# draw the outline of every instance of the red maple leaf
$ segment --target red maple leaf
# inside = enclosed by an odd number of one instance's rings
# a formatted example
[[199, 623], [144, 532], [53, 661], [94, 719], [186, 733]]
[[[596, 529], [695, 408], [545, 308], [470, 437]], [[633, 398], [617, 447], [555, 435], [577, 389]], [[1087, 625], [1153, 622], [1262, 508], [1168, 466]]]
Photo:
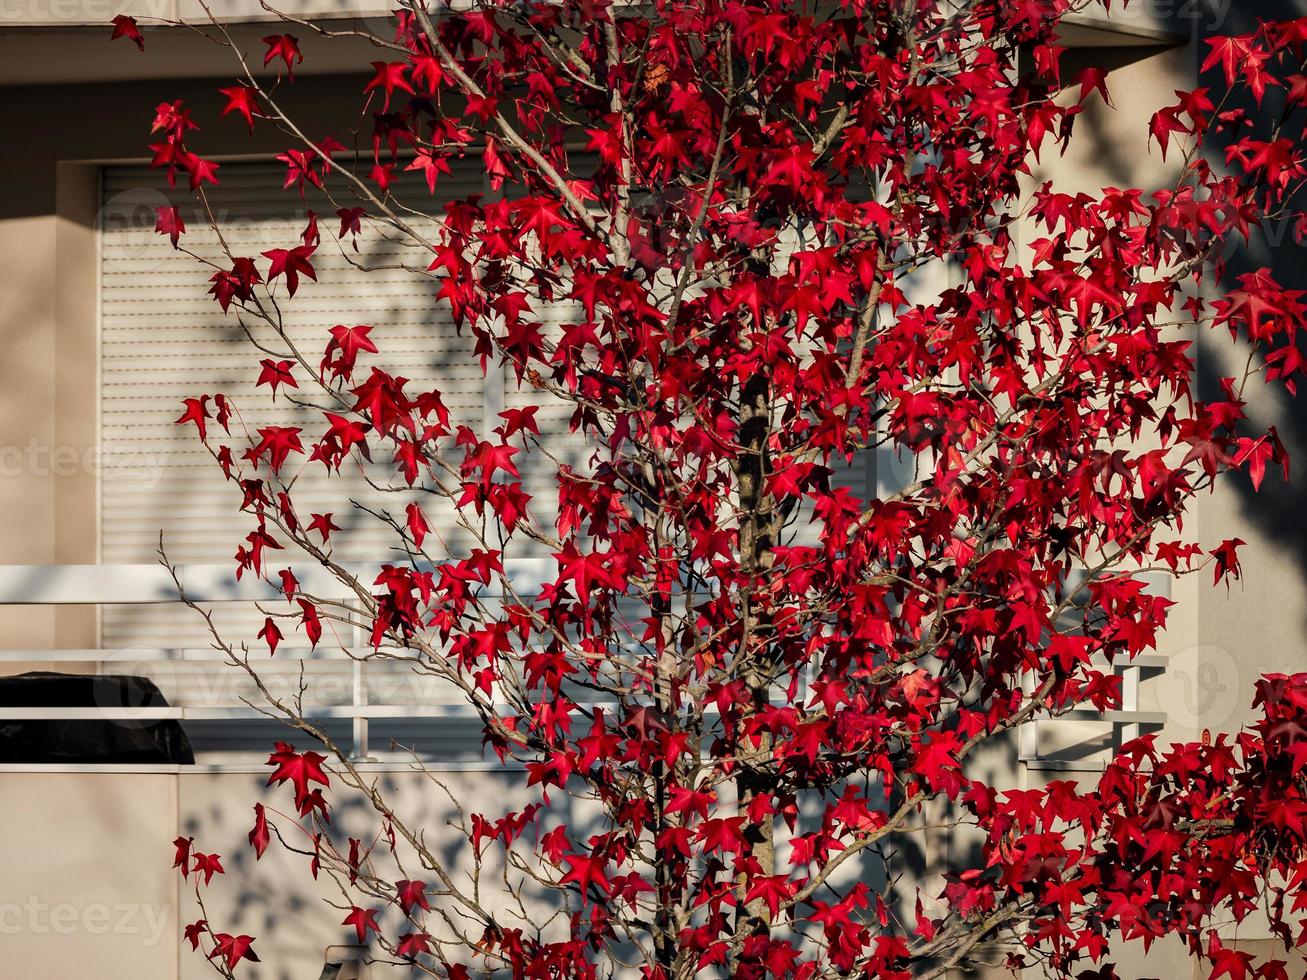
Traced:
[[416, 907], [430, 911], [430, 905], [425, 893], [425, 883], [417, 880], [403, 880], [396, 883], [396, 896], [405, 915], [410, 915]]
[[[421, 954], [431, 954], [431, 937], [425, 933], [412, 933], [399, 936], [396, 948], [396, 954], [401, 957], [413, 958]], [[453, 969], [449, 974], [453, 977]]]
[[520, 452], [518, 448], [504, 444], [495, 444], [484, 441], [477, 441], [474, 447], [469, 447], [461, 470], [466, 477], [480, 473], [482, 486], [489, 486], [498, 471], [516, 477], [520, 474], [512, 458]]
[[261, 441], [252, 449], [253, 457], [260, 460], [266, 453], [273, 473], [279, 472], [291, 452], [300, 453], [304, 452], [300, 436], [300, 428], [292, 426], [267, 426], [257, 430]]
[[361, 233], [361, 219], [367, 213], [364, 207], [339, 208], [337, 214], [340, 219], [340, 229], [338, 233], [338, 238], [343, 239], [348, 235], [355, 239], [353, 243], [357, 252], [357, 243], [356, 236]]
[[303, 56], [300, 50], [298, 39], [292, 35], [286, 34], [275, 34], [263, 38], [263, 42], [267, 47], [263, 62], [265, 67], [278, 58], [283, 60], [288, 75], [293, 79], [293, 65], [304, 62]]
[[244, 84], [218, 90], [228, 100], [221, 113], [223, 117], [235, 111], [244, 118], [251, 133], [253, 132], [254, 115], [262, 115], [255, 100], [256, 91], [252, 88]]
[[210, 292], [218, 302], [225, 314], [233, 301], [248, 302], [253, 299], [253, 286], [263, 281], [252, 259], [245, 257], [236, 257], [231, 270], [220, 270], [212, 275]]
[[389, 111], [390, 97], [397, 88], [413, 95], [415, 90], [405, 77], [410, 68], [408, 62], [394, 62], [390, 63], [375, 61], [371, 63], [374, 70], [374, 76], [363, 89], [365, 93], [379, 88], [384, 90], [384, 111]]
[[110, 41], [125, 37], [134, 42], [140, 51], [144, 51], [145, 41], [135, 18], [127, 15], [120, 14], [115, 16], [112, 21], [113, 29]]
[[224, 873], [219, 854], [207, 854], [196, 851], [191, 854], [193, 860], [192, 871], [198, 875], [203, 873], [205, 886], [210, 883], [214, 875]]
[[1080, 89], [1078, 100], [1080, 104], [1084, 103], [1091, 91], [1098, 90], [1103, 100], [1109, 107], [1113, 106], [1106, 84], [1107, 71], [1101, 67], [1091, 67], [1082, 70], [1079, 76]]
[[444, 155], [438, 155], [426, 148], [421, 148], [418, 153], [405, 169], [407, 171], [422, 171], [430, 194], [434, 194], [438, 180], [441, 175], [452, 175], [453, 171]]
[[254, 804], [255, 824], [248, 836], [249, 843], [254, 848], [256, 855], [256, 860], [261, 858], [265, 852], [270, 842], [270, 835], [266, 818], [265, 807], [261, 804]]
[[415, 502], [407, 505], [406, 511], [408, 528], [413, 538], [415, 548], [421, 550], [423, 542], [430, 528], [425, 516], [420, 506]]
[[316, 814], [325, 822], [330, 822], [329, 806], [320, 788], [314, 788], [295, 800], [300, 817], [311, 817]]
[[371, 428], [370, 424], [352, 419], [330, 412], [324, 412], [324, 417], [330, 422], [330, 427], [321, 445], [330, 447], [321, 453], [321, 458], [330, 465], [334, 458], [337, 470], [345, 457], [356, 447], [365, 459], [371, 459], [367, 441], [367, 433]]
[[307, 600], [299, 598], [298, 602], [301, 608], [301, 625], [310, 641], [312, 647], [316, 647], [323, 633], [323, 626], [316, 606]]
[[161, 206], [156, 208], [156, 222], [155, 229], [156, 233], [168, 235], [174, 248], [178, 247], [179, 237], [187, 230], [179, 208], [175, 206]]
[[330, 329], [331, 339], [327, 345], [320, 367], [320, 374], [330, 369], [333, 378], [349, 378], [353, 373], [359, 354], [364, 352], [377, 353], [378, 349], [369, 336], [373, 328], [366, 325], [349, 326], [337, 325]]
[[797, 884], [783, 875], [757, 875], [749, 885], [745, 894], [745, 902], [751, 902], [761, 899], [766, 905], [772, 918], [775, 918], [782, 904], [788, 902], [797, 888]]
[[325, 786], [331, 785], [329, 779], [322, 767], [327, 757], [310, 750], [298, 754], [293, 745], [278, 741], [275, 751], [269, 757], [267, 765], [277, 767], [268, 780], [268, 785], [291, 782], [298, 800], [307, 796], [309, 782], [317, 782]]
[[351, 926], [356, 930], [357, 939], [360, 944], [366, 942], [368, 932], [380, 932], [375, 910], [353, 907], [341, 924]]
[[220, 184], [216, 174], [221, 165], [213, 161], [204, 159], [190, 152], [181, 153], [180, 162], [181, 166], [188, 171], [190, 190], [197, 191], [203, 184], [208, 183], [216, 186]]
[[505, 420], [505, 424], [497, 430], [505, 441], [519, 432], [525, 432], [538, 436], [540, 432], [536, 418], [539, 406], [532, 405], [521, 409], [509, 409], [503, 412], [499, 413], [499, 417]]
[[610, 894], [612, 886], [606, 872], [607, 858], [601, 853], [593, 852], [585, 855], [563, 854], [563, 861], [569, 865], [569, 870], [563, 874], [560, 880], [561, 884], [575, 884], [583, 895], [593, 886], [603, 895]]
[[415, 482], [418, 474], [426, 460], [425, 455], [415, 441], [402, 439], [397, 442], [394, 457], [394, 461], [403, 474], [408, 485], [412, 486]]
[[321, 536], [324, 543], [330, 540], [332, 532], [342, 530], [332, 520], [332, 514], [319, 514], [313, 513], [307, 529], [317, 531]]
[[1218, 584], [1224, 578], [1231, 576], [1236, 580], [1241, 577], [1241, 568], [1237, 552], [1238, 548], [1243, 546], [1247, 543], [1239, 537], [1223, 541], [1219, 546], [1209, 552], [1215, 559], [1214, 568], [1214, 584]]
[[175, 854], [173, 867], [180, 869], [183, 878], [187, 878], [189, 874], [190, 857], [194, 838], [190, 837], [179, 837], [174, 840]]
[[[283, 189], [295, 187], [304, 198], [306, 184], [319, 188], [323, 187], [325, 163], [315, 151], [291, 148], [277, 155], [276, 159], [286, 165], [286, 173], [283, 184]], [[316, 246], [317, 242], [310, 242], [306, 240], [304, 244]]]
[[559, 581], [570, 582], [583, 605], [589, 605], [592, 591], [596, 586], [604, 588], [620, 589], [624, 583], [623, 577], [612, 567], [612, 555], [596, 552], [581, 553], [572, 542], [568, 540], [562, 551], [553, 554], [560, 568]]
[[275, 400], [277, 389], [280, 384], [292, 388], [299, 387], [293, 376], [292, 370], [293, 362], [289, 360], [279, 360], [265, 359], [260, 360], [261, 371], [256, 383], [256, 387], [267, 384], [271, 387], [273, 400]]
[[[1255, 957], [1251, 952], [1226, 947], [1218, 941], [1213, 932], [1213, 939], [1206, 954], [1212, 965], [1212, 972], [1208, 980], [1215, 980], [1227, 976], [1232, 980], [1247, 980], [1252, 974]], [[1259, 969], [1258, 976], [1262, 975]]]
[[215, 948], [208, 957], [212, 959], [222, 956], [228, 969], [233, 969], [243, 959], [253, 962], [259, 962], [259, 958], [252, 949], [254, 937], [247, 935], [234, 936], [226, 933], [219, 933], [214, 936], [216, 944]]
[[369, 179], [375, 182], [384, 195], [395, 181], [395, 164], [387, 162], [377, 162], [369, 172]]
[[964, 781], [961, 775], [961, 769], [958, 759], [958, 750], [960, 746], [957, 736], [950, 732], [934, 733], [928, 743], [924, 743], [919, 746], [914, 769], [925, 777], [928, 783], [933, 787], [945, 790], [951, 798], [956, 796]]
[[287, 249], [272, 249], [261, 253], [271, 261], [267, 279], [269, 283], [280, 276], [285, 275], [289, 295], [293, 297], [299, 285], [299, 276], [303, 274], [316, 282], [317, 276], [310, 259], [316, 248], [308, 245], [302, 245]]
[[268, 644], [270, 655], [274, 655], [279, 642], [283, 639], [283, 635], [272, 617], [266, 617], [263, 627], [256, 636], [264, 641]]
[[198, 398], [186, 398], [183, 402], [186, 411], [176, 420], [174, 424], [184, 424], [191, 421], [195, 424], [202, 441], [206, 441], [206, 420], [210, 417], [208, 411], [207, 404], [210, 399], [208, 395], [202, 395]]
[[208, 925], [207, 920], [201, 919], [189, 924], [184, 927], [184, 939], [190, 942], [192, 946], [192, 950], [198, 950], [200, 943], [202, 937], [209, 934]]

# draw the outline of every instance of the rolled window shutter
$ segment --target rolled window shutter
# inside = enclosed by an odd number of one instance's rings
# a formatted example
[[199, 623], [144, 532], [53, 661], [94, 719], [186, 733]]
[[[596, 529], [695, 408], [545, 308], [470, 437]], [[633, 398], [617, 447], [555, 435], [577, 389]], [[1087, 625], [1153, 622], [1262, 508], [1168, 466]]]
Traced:
[[[231, 442], [236, 455], [245, 446], [239, 431], [269, 424], [301, 424], [306, 444], [326, 425], [316, 411], [293, 408], [284, 387], [270, 406], [267, 388], [255, 389], [262, 354], [249, 343], [234, 309], [226, 316], [207, 292], [213, 270], [154, 232], [156, 206], [180, 206], [187, 227], [182, 246], [226, 267], [217, 235], [184, 185], [169, 191], [160, 172], [140, 167], [114, 167], [104, 170], [101, 245], [101, 559], [105, 564], [155, 562], [160, 534], [172, 562], [228, 562], [255, 521], [236, 512], [241, 498], [200, 444], [193, 425], [175, 425], [184, 398], [224, 392], [241, 411], [229, 437], [210, 421], [210, 443]], [[381, 353], [361, 356], [357, 380], [366, 378], [368, 361], [411, 380], [410, 393], [439, 387], [454, 424], [467, 423], [484, 434], [500, 409], [539, 403], [542, 441], [553, 455], [580, 466], [582, 439], [567, 432], [571, 412], [545, 392], [520, 391], [511, 371], [482, 375], [467, 328], [460, 337], [447, 307], [436, 300], [437, 283], [422, 274], [431, 258], [393, 231], [386, 236], [365, 227], [356, 253], [349, 240], [336, 241], [339, 219], [327, 197], [309, 187], [305, 199], [281, 187], [286, 169], [278, 163], [227, 163], [209, 197], [221, 233], [236, 255], [252, 256], [264, 270], [263, 251], [295, 245], [311, 208], [318, 216], [322, 241], [313, 261], [319, 281], [302, 280], [295, 298], [281, 304], [287, 330], [315, 368], [334, 325], [370, 324]], [[350, 510], [350, 497], [387, 509], [402, 522], [409, 493], [378, 493], [357, 470], [329, 476], [322, 464], [293, 455], [284, 473], [302, 467], [293, 495], [301, 522], [328, 510], [346, 531], [332, 538], [340, 559], [368, 561], [402, 557], [396, 536], [372, 518]], [[178, 605], [104, 607], [100, 639], [105, 649], [208, 647], [210, 640], [196, 614]], [[421, 213], [405, 218], [419, 228], [433, 226], [446, 201], [483, 193], [484, 172], [470, 161], [440, 183], [433, 198], [417, 175], [407, 175], [394, 190], [398, 202]], [[231, 669], [211, 665], [168, 669], [160, 684], [176, 704], [238, 700], [243, 688]], [[556, 483], [551, 459], [517, 457], [544, 523], [552, 520]], [[232, 640], [254, 644], [264, 615], [250, 604], [217, 604], [214, 618]], [[439, 556], [441, 539], [457, 554], [475, 544], [431, 495], [420, 496], [433, 530], [432, 553]], [[384, 703], [427, 702], [438, 695], [427, 678], [391, 688]], [[344, 677], [318, 684], [309, 701], [345, 704], [351, 691]], [[400, 486], [389, 452], [374, 449], [371, 479]], [[303, 560], [296, 552], [266, 552], [271, 570]], [[283, 346], [265, 324], [250, 321], [256, 337], [275, 349]], [[296, 364], [301, 391], [313, 396], [313, 385]], [[347, 662], [317, 667], [330, 675], [351, 669]], [[286, 645], [308, 645], [285, 624]], [[561, 316], [568, 307], [561, 301], [538, 315]], [[270, 665], [270, 670], [297, 673], [297, 664]]]

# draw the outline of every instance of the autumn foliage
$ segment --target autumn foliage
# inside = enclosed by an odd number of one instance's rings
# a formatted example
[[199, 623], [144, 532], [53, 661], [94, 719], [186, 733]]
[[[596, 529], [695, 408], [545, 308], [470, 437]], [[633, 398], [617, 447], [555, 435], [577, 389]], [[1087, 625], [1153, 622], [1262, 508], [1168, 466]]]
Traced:
[[[508, 409], [492, 432], [453, 422], [441, 396], [386, 371], [385, 325], [323, 325], [318, 350], [251, 351], [250, 371], [270, 397], [322, 405], [318, 426], [242, 429], [226, 396], [197, 392], [178, 421], [196, 428], [247, 520], [239, 571], [276, 582], [288, 601], [256, 638], [265, 658], [294, 633], [317, 645], [341, 611], [300, 588], [294, 568], [324, 564], [359, 592], [373, 648], [453, 683], [481, 721], [488, 753], [523, 764], [535, 801], [506, 813], [494, 799], [465, 801], [454, 822], [465, 843], [457, 866], [396, 814], [372, 780], [303, 715], [286, 714], [324, 753], [279, 744], [269, 761], [279, 794], [255, 805], [254, 852], [287, 842], [350, 903], [343, 926], [378, 959], [410, 964], [434, 976], [595, 977], [935, 977], [980, 959], [1046, 968], [1053, 977], [1111, 978], [1119, 944], [1178, 935], [1222, 977], [1286, 977], [1285, 965], [1225, 947], [1215, 924], [1258, 912], [1289, 949], [1307, 936], [1307, 675], [1261, 680], [1256, 726], [1199, 744], [1164, 746], [1148, 735], [1121, 746], [1100, 777], [1022, 790], [985, 778], [974, 762], [1033, 721], [1120, 705], [1119, 665], [1153, 648], [1170, 603], [1150, 589], [1145, 572], [1239, 576], [1237, 541], [1195, 543], [1182, 527], [1186, 506], [1228, 473], [1288, 465], [1276, 432], [1250, 430], [1242, 412], [1245, 385], [1297, 385], [1304, 303], [1266, 272], [1228, 276], [1221, 260], [1267, 216], [1282, 217], [1302, 180], [1307, 19], [1213, 44], [1201, 87], [1155, 115], [1151, 136], [1176, 169], [1174, 186], [1068, 195], [1032, 179], [1035, 164], [1066, 149], [1086, 104], [1109, 97], [1103, 71], [1063, 74], [1057, 30], [1069, 0], [834, 0], [825, 4], [713, 0], [404, 4], [333, 138], [313, 143], [281, 109], [282, 88], [312, 86], [295, 33], [330, 29], [291, 22], [236, 61], [221, 125], [284, 133], [287, 194], [309, 185], [330, 192], [340, 219], [257, 255], [229, 254], [210, 280], [223, 311], [278, 328], [278, 310], [315, 284], [315, 256], [378, 229], [404, 239], [432, 297], [475, 339], [480, 367], [501, 365], [542, 403], [565, 403], [588, 464], [557, 466], [557, 499], [532, 499], [520, 480], [521, 461], [545, 451], [532, 409]], [[393, 487], [430, 500], [384, 516], [403, 555], [361, 582], [331, 556], [343, 532], [330, 515], [297, 511], [293, 478], [307, 466], [348, 473], [363, 458], [393, 461]], [[181, 103], [160, 105], [153, 126], [153, 166], [202, 198], [223, 172], [187, 146], [198, 123]], [[1194, 392], [1193, 332], [1211, 327], [1248, 349], [1249, 370], [1204, 402]], [[390, 194], [399, 181], [435, 190], [469, 159], [485, 170], [490, 193], [449, 202], [422, 226]], [[185, 935], [225, 974], [256, 958], [252, 938], [200, 920]], [[930, 823], [977, 844], [915, 879], [906, 850]], [[361, 793], [376, 812], [374, 838], [339, 840], [328, 821], [339, 790]], [[876, 452], [915, 460], [915, 477], [895, 486], [850, 485], [848, 467]], [[201, 890], [218, 886], [221, 860], [180, 839], [176, 866]], [[522, 589], [509, 571], [521, 555], [545, 555], [544, 580]], [[157, 231], [185, 249], [184, 220], [165, 207]], [[478, 542], [463, 552], [441, 548], [446, 519]], [[258, 671], [243, 643], [218, 638], [239, 668]], [[925, 271], [954, 269], [946, 288], [922, 294]], [[359, 118], [367, 120], [362, 150], [345, 149]], [[1285, 111], [1247, 113], [1266, 98]], [[113, 33], [143, 43], [126, 20]]]

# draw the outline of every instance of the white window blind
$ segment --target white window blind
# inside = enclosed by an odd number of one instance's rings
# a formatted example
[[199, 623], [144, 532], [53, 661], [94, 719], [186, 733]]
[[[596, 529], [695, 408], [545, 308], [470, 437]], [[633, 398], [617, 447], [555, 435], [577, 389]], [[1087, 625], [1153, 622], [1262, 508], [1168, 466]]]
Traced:
[[[252, 256], [266, 269], [262, 251], [295, 245], [311, 208], [318, 214], [323, 242], [312, 259], [319, 280], [302, 279], [296, 297], [281, 304], [286, 329], [315, 367], [334, 325], [371, 324], [379, 355], [361, 355], [355, 383], [367, 377], [369, 363], [411, 380], [410, 393], [438, 387], [453, 418], [486, 435], [504, 406], [541, 405], [537, 419], [549, 453], [584, 469], [583, 440], [567, 432], [571, 409], [546, 394], [520, 392], [510, 370], [483, 377], [467, 329], [459, 336], [447, 307], [435, 300], [437, 285], [421, 273], [431, 258], [393, 233], [363, 230], [356, 253], [348, 240], [338, 244], [335, 206], [310, 187], [306, 199], [281, 188], [286, 168], [278, 163], [227, 163], [219, 171], [222, 184], [209, 192], [217, 232], [183, 186], [169, 191], [160, 172], [140, 167], [106, 168], [101, 243], [101, 560], [106, 564], [154, 562], [161, 532], [170, 561], [227, 562], [255, 521], [237, 513], [240, 496], [199, 444], [193, 425], [175, 425], [184, 398], [224, 392], [242, 413], [231, 422], [236, 456], [244, 446], [239, 430], [274, 424], [303, 426], [305, 446], [326, 428], [319, 412], [291, 406], [286, 388], [270, 406], [267, 388], [254, 389], [262, 353], [249, 342], [235, 310], [226, 316], [207, 292], [213, 270], [154, 232], [155, 206], [177, 204], [187, 225], [182, 245], [224, 266], [219, 232], [236, 255]], [[377, 493], [357, 470], [329, 476], [322, 464], [292, 455], [283, 475], [299, 472], [293, 495], [301, 522], [328, 511], [345, 530], [332, 538], [341, 559], [375, 561], [399, 555], [393, 532], [350, 507], [350, 497], [386, 508], [401, 521], [409, 495]], [[101, 640], [104, 649], [208, 646], [209, 640], [195, 614], [181, 606], [106, 607], [102, 613]], [[429, 194], [419, 175], [408, 175], [394, 191], [399, 202], [427, 215], [443, 216], [445, 201], [483, 193], [483, 169], [471, 161]], [[540, 519], [550, 522], [556, 497], [555, 463], [538, 452], [516, 457]], [[224, 604], [214, 609], [221, 627], [235, 640], [253, 641], [264, 615], [250, 605]], [[438, 555], [441, 540], [457, 553], [473, 543], [428, 494], [420, 499], [437, 537], [426, 546]], [[211, 675], [184, 677], [170, 666], [173, 701], [213, 697]], [[367, 474], [375, 481], [401, 486], [388, 452], [381, 448]], [[324, 682], [311, 697], [330, 703], [349, 700], [349, 684]], [[246, 318], [256, 340], [278, 350], [284, 346], [265, 324]], [[266, 561], [273, 570], [296, 560], [294, 552], [270, 552]], [[297, 365], [300, 392], [315, 396], [314, 385]], [[211, 421], [210, 440], [215, 444], [228, 438]], [[286, 623], [287, 644], [307, 645]], [[536, 311], [548, 321], [563, 315], [559, 308]], [[421, 701], [432, 693], [413, 687], [408, 696]], [[420, 217], [408, 219], [420, 228], [433, 223]], [[341, 637], [348, 646], [362, 638]]]

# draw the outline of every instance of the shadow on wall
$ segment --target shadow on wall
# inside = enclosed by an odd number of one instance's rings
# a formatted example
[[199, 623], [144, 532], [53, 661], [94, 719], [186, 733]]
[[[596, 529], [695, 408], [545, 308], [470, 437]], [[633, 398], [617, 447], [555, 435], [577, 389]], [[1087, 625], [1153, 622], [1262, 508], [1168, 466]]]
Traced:
[[[1291, 464], [1290, 480], [1286, 482], [1278, 470], [1269, 473], [1258, 492], [1245, 474], [1227, 479], [1223, 493], [1237, 497], [1240, 516], [1258, 532], [1257, 544], [1268, 548], [1295, 567], [1299, 577], [1291, 582], [1250, 577], [1243, 588], [1270, 590], [1292, 607], [1305, 605], [1303, 595], [1307, 590], [1307, 522], [1303, 518], [1303, 466], [1307, 464], [1307, 392], [1300, 383], [1296, 399], [1278, 382], [1268, 386], [1253, 376], [1246, 390], [1249, 435], [1257, 434], [1274, 425], [1288, 451]], [[1229, 264], [1224, 289], [1234, 288], [1238, 275], [1268, 268], [1279, 283], [1290, 289], [1307, 289], [1307, 229], [1297, 227], [1292, 213], [1263, 223], [1246, 247], [1232, 248], [1227, 255]], [[1232, 4], [1208, 0], [1207, 8], [1214, 17], [1224, 5], [1225, 15], [1207, 23], [1220, 23], [1207, 37], [1254, 31], [1259, 20], [1284, 19], [1307, 15], [1307, 0], [1237, 0]], [[1220, 379], [1243, 374], [1245, 356], [1237, 354], [1227, 331], [1201, 330], [1198, 339], [1198, 395], [1206, 399], [1221, 398]], [[1240, 106], [1256, 120], [1275, 120], [1284, 109], [1282, 92], [1271, 88], [1260, 108], [1250, 99]], [[1226, 143], [1218, 139], [1207, 159], [1218, 172], [1223, 168]], [[1230, 533], [1218, 526], [1202, 528], [1204, 543], [1213, 546]], [[1288, 211], [1307, 208], [1307, 194], [1297, 193]], [[1204, 57], [1209, 46], [1200, 39], [1200, 52]], [[1307, 610], [1299, 626], [1307, 626]], [[1295, 635], [1296, 628], [1283, 631]]]
[[[1200, 497], [1191, 511], [1192, 531], [1208, 549], [1236, 535], [1246, 540], [1244, 583], [1212, 592], [1209, 581], [1199, 583], [1198, 621], [1200, 642], [1221, 651], [1226, 670], [1232, 653], [1243, 663], [1251, 651], [1250, 638], [1263, 630], [1247, 669], [1220, 681], [1238, 685], [1237, 699], [1244, 710], [1252, 700], [1252, 680], [1270, 670], [1307, 668], [1292, 638], [1307, 622], [1307, 521], [1302, 520], [1302, 465], [1307, 459], [1307, 392], [1295, 399], [1278, 383], [1269, 386], [1253, 376], [1246, 389], [1249, 435], [1275, 425], [1293, 463], [1290, 482], [1269, 471], [1259, 492], [1244, 473], [1229, 476], [1212, 497]], [[1199, 3], [1169, 5], [1183, 29], [1194, 33], [1194, 43], [1168, 56], [1168, 48], [1085, 48], [1068, 51], [1063, 60], [1063, 78], [1074, 79], [1083, 68], [1101, 67], [1118, 72], [1152, 57], [1184, 57], [1185, 87], [1197, 86], [1197, 68], [1208, 54], [1210, 37], [1254, 31], [1258, 21], [1307, 16], [1307, 0], [1205, 0]], [[1114, 113], [1092, 98], [1077, 122], [1075, 153], [1092, 160], [1096, 184], [1137, 187], [1144, 142], [1133, 129], [1122, 131], [1122, 113], [1131, 110], [1145, 120], [1152, 110], [1171, 101], [1171, 91], [1139, 91], [1108, 79], [1119, 112]], [[1307, 236], [1292, 215], [1263, 223], [1248, 246], [1228, 249], [1225, 289], [1235, 288], [1238, 275], [1267, 267], [1285, 287], [1307, 289]], [[1203, 399], [1221, 399], [1220, 379], [1244, 374], [1246, 355], [1224, 330], [1199, 329], [1196, 338], [1196, 393]], [[1241, 107], [1258, 119], [1274, 119], [1283, 109], [1283, 99], [1272, 89], [1260, 108], [1250, 100]], [[1218, 138], [1207, 158], [1218, 174], [1225, 168], [1225, 145]], [[1293, 205], [1307, 205], [1307, 195], [1299, 194]], [[1220, 77], [1204, 80], [1219, 88]]]
[[[263, 774], [199, 773], [182, 777], [179, 804], [182, 835], [194, 837], [196, 850], [220, 853], [226, 873], [200, 889], [205, 909], [199, 909], [191, 882], [182, 883], [179, 928], [206, 916], [214, 931], [253, 935], [262, 964], [244, 964], [252, 980], [317, 978], [331, 948], [333, 960], [364, 958], [352, 927], [340, 924], [353, 903], [378, 910], [382, 934], [391, 938], [413, 928], [382, 900], [367, 900], [362, 881], [359, 888], [342, 888], [324, 867], [315, 881], [310, 868], [315, 846], [311, 836], [277, 811], [291, 812], [290, 787], [266, 788]], [[473, 850], [457, 825], [481, 810], [491, 817], [522, 808], [538, 796], [519, 771], [441, 771], [437, 763], [430, 777], [416, 773], [376, 774], [378, 786], [400, 822], [422, 837], [425, 847], [468, 895], [472, 893]], [[341, 853], [348, 853], [350, 837], [361, 842], [367, 869], [383, 883], [422, 879], [434, 893], [438, 880], [400, 835], [396, 854], [392, 852], [381, 820], [361, 794], [344, 786], [335, 775], [327, 795], [332, 803], [330, 839]], [[550, 920], [554, 907], [548, 892], [509, 873], [531, 918], [525, 920], [513, 897], [504, 895], [503, 867], [495, 845], [487, 845], [479, 901], [504, 927], [566, 931], [566, 921]], [[583, 841], [605, 829], [596, 812], [564, 794], [557, 795], [534, 833], [528, 829], [522, 843], [528, 847], [562, 822], [574, 838]], [[291, 852], [278, 844], [277, 836], [259, 861], [248, 842], [255, 802], [262, 802]], [[427, 915], [427, 930], [437, 936], [440, 910], [459, 918], [456, 902], [430, 893], [433, 912]], [[202, 976], [209, 970], [202, 953], [194, 953], [183, 943], [182, 976]], [[393, 975], [379, 964], [371, 970], [373, 978], [409, 975], [396, 967]], [[161, 842], [160, 862], [165, 864], [170, 848]], [[473, 921], [467, 920], [476, 940], [481, 937]], [[373, 948], [372, 955], [384, 957], [384, 950]]]
[[[1095, 173], [1101, 174], [1103, 185], [1114, 184], [1121, 187], [1134, 186], [1138, 181], [1139, 160], [1110, 132], [1109, 124], [1119, 116], [1115, 109], [1104, 106], [1098, 98], [1092, 98], [1076, 121], [1073, 141], [1078, 153], [1092, 159]], [[1074, 87], [1080, 74], [1088, 68], [1101, 68], [1108, 72], [1107, 86], [1117, 109], [1126, 109], [1135, 97], [1128, 89], [1117, 90], [1111, 73], [1166, 54], [1174, 49], [1172, 45], [1148, 45], [1150, 46], [1070, 49], [1064, 53], [1061, 63], [1061, 78], [1067, 86]], [[1153, 96], [1159, 108], [1163, 103], [1161, 94]]]

